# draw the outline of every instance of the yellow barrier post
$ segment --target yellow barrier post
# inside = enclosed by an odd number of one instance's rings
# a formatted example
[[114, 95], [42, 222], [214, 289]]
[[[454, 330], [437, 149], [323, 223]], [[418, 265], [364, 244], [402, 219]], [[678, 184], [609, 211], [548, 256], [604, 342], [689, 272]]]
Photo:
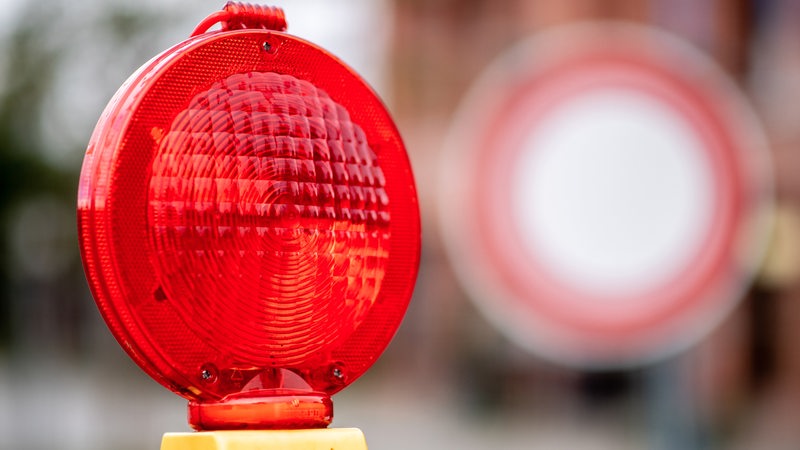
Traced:
[[333, 428], [331, 429], [280, 430], [189, 432], [185, 433], [166, 433], [162, 438], [161, 450], [367, 450], [366, 441], [361, 430], [354, 428]]

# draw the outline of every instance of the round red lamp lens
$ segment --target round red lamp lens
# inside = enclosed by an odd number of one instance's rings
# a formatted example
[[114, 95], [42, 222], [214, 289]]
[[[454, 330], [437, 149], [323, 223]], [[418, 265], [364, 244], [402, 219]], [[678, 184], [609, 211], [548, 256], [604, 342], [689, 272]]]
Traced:
[[93, 295], [112, 332], [134, 360], [153, 378], [190, 400], [190, 422], [197, 429], [256, 428], [292, 428], [326, 426], [333, 416], [329, 396], [356, 379], [376, 360], [394, 334], [407, 308], [417, 271], [420, 243], [419, 212], [411, 169], [399, 133], [381, 101], [353, 71], [321, 49], [290, 35], [268, 30], [239, 30], [201, 34], [171, 48], [141, 68], [115, 95], [100, 120], [88, 148], [81, 175], [78, 204], [79, 231], [84, 264]]

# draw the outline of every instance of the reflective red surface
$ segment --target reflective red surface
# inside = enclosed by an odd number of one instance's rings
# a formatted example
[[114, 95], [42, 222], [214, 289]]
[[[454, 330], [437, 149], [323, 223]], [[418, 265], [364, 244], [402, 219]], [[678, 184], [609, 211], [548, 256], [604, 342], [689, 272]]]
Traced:
[[143, 369], [167, 387], [191, 400], [190, 420], [195, 428], [290, 428], [328, 425], [332, 415], [329, 396], [357, 378], [376, 360], [394, 334], [406, 310], [416, 276], [420, 243], [419, 214], [412, 173], [399, 133], [381, 102], [360, 78], [338, 60], [308, 42], [275, 31], [243, 30], [203, 34], [185, 41], [146, 64], [118, 92], [99, 121], [86, 154], [80, 182], [78, 210], [80, 240], [85, 269], [98, 306], [120, 344]]

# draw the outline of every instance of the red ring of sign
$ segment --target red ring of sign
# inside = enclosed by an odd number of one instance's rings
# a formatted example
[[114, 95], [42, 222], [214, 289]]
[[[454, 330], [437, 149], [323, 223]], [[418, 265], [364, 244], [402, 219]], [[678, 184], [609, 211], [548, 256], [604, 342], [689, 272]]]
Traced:
[[[475, 156], [467, 165], [476, 172], [457, 175], [480, 183], [468, 183], [462, 192], [472, 206], [460, 209], [463, 223], [474, 223], [464, 243], [454, 243], [471, 256], [468, 263], [459, 265], [461, 278], [478, 278], [467, 285], [484, 284], [477, 292], [479, 306], [522, 341], [526, 345], [557, 359], [581, 365], [625, 364], [652, 357], [648, 355], [685, 344], [681, 331], [693, 336], [698, 332], [685, 329], [704, 322], [713, 322], [733, 305], [737, 289], [730, 287], [749, 271], [739, 263], [736, 252], [763, 199], [764, 182], [744, 154], [767, 149], [744, 148], [753, 138], [741, 139], [746, 130], [737, 129], [735, 120], [751, 118], [734, 99], [723, 97], [714, 73], [703, 72], [708, 67], [694, 67], [668, 46], [657, 53], [641, 44], [651, 42], [652, 36], [605, 40], [602, 35], [598, 39], [581, 41], [584, 45], [559, 49], [542, 43], [528, 54], [533, 58], [547, 54], [530, 71], [506, 73], [502, 83], [486, 82], [473, 92], [472, 105], [482, 105], [466, 112], [473, 138], [466, 144]], [[609, 297], [570, 285], [552, 272], [538, 255], [520, 249], [521, 233], [511, 212], [512, 170], [523, 149], [522, 141], [534, 131], [537, 124], [557, 105], [598, 88], [621, 88], [643, 93], [666, 105], [686, 119], [704, 145], [711, 168], [714, 209], [709, 233], [703, 239], [703, 247], [693, 249], [693, 263], [653, 289], [613, 298], [623, 304], [648, 301], [648, 310], [616, 311], [608, 306]], [[690, 65], [689, 73], [675, 61]], [[746, 121], [746, 126], [758, 130], [757, 126]], [[580, 309], [574, 299], [581, 298]]]

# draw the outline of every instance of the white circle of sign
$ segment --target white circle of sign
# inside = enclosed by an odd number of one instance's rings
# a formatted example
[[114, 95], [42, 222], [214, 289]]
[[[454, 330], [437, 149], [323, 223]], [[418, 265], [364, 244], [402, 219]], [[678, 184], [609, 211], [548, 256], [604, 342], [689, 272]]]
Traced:
[[710, 164], [702, 149], [702, 142], [686, 120], [660, 102], [635, 91], [614, 90], [593, 92], [560, 105], [526, 136], [517, 166], [512, 174], [511, 213], [523, 239], [522, 244], [530, 253], [541, 252], [545, 263], [559, 276], [579, 283], [588, 290], [601, 289], [613, 292], [645, 291], [685, 267], [710, 225], [713, 190]]

